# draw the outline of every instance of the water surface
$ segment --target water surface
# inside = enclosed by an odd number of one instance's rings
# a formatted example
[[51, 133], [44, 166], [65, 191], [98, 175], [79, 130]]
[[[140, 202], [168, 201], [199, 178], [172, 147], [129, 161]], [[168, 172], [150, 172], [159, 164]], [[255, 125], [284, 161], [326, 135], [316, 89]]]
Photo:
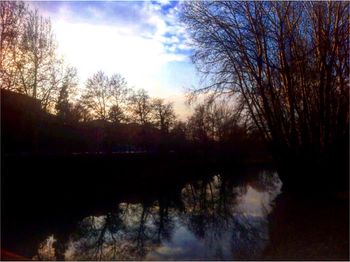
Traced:
[[[38, 260], [231, 260], [316, 259], [347, 260], [349, 256], [348, 245], [348, 197], [334, 201], [312, 198], [307, 195], [295, 196], [283, 191], [283, 183], [276, 171], [260, 168], [226, 172], [214, 171], [210, 174], [176, 176], [180, 170], [174, 170], [175, 174], [150, 169], [147, 175], [139, 171], [135, 175], [126, 169], [127, 176], [101, 176], [81, 176], [69, 182], [69, 175], [50, 185], [50, 180], [33, 184], [34, 191], [27, 187], [21, 187], [28, 192], [18, 195], [15, 191], [7, 191], [5, 200], [5, 225], [2, 236], [3, 247], [27, 258]], [[9, 179], [6, 179], [7, 184], [11, 184]], [[9, 205], [9, 199], [13, 202]]]
[[[260, 172], [253, 184], [249, 183], [242, 185], [235, 185], [229, 179], [218, 174], [204, 180], [199, 180], [186, 184], [181, 191], [179, 200], [169, 199], [162, 199], [149, 203], [117, 203], [114, 209], [103, 215], [86, 217], [77, 223], [76, 229], [71, 233], [67, 241], [59, 244], [64, 246], [60, 255], [67, 260], [211, 260], [258, 259], [269, 242], [269, 233], [267, 216], [273, 209], [275, 199], [281, 192], [282, 183], [276, 173]], [[49, 235], [40, 245], [34, 259], [57, 259], [57, 252], [56, 247], [59, 240], [53, 235]]]

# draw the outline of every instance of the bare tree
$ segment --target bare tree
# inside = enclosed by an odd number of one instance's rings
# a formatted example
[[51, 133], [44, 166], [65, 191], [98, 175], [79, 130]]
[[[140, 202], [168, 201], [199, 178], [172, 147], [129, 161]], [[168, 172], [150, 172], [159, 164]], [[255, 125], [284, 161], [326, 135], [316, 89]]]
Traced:
[[15, 58], [16, 50], [18, 47], [19, 38], [22, 31], [24, 19], [24, 15], [26, 11], [24, 4], [20, 2], [8, 1], [2, 1], [0, 4], [0, 83], [1, 87], [6, 89], [13, 90], [15, 89], [16, 81], [16, 68], [13, 63]]
[[349, 125], [349, 2], [292, 2], [206, 1], [185, 2], [182, 11], [182, 19], [188, 27], [192, 37], [194, 50], [193, 61], [201, 72], [210, 80], [211, 84], [193, 91], [197, 93], [205, 92], [217, 95], [238, 95], [242, 112], [248, 116], [254, 124], [274, 146], [277, 152], [291, 152], [295, 155], [303, 151], [315, 150], [319, 152], [326, 152], [335, 143], [348, 135]]
[[92, 115], [96, 118], [106, 120], [110, 118], [115, 121], [121, 121], [123, 118], [124, 120], [122, 108], [121, 106], [125, 103], [128, 90], [126, 87], [126, 81], [121, 76], [116, 74], [111, 77], [109, 77], [100, 71], [87, 80], [85, 90], [82, 96], [82, 101], [91, 111]]
[[151, 112], [152, 108], [149, 95], [145, 89], [139, 89], [130, 96], [129, 101], [129, 111], [131, 115], [131, 118], [138, 123], [144, 125], [151, 122]]
[[119, 74], [114, 74], [110, 77], [109, 82], [111, 95], [113, 100], [113, 104], [116, 105], [120, 106], [121, 104], [125, 103], [128, 97], [130, 90], [128, 89], [126, 80]]
[[189, 132], [189, 136], [191, 140], [203, 143], [207, 143], [210, 139], [208, 134], [209, 130], [209, 127], [207, 126], [206, 115], [206, 109], [205, 105], [199, 105], [195, 107], [194, 112], [190, 118], [189, 117], [188, 122], [187, 124]]
[[90, 109], [95, 118], [106, 120], [108, 116], [108, 103], [111, 98], [111, 96], [108, 77], [101, 71], [99, 71], [90, 78], [87, 81], [84, 92], [82, 96], [82, 100], [85, 105]]
[[45, 18], [38, 13], [38, 10], [32, 10], [26, 5], [20, 2], [0, 2], [0, 9], [1, 36], [0, 43], [1, 68], [0, 82], [3, 88], [22, 93], [40, 100], [43, 109], [51, 111], [54, 109], [54, 104], [59, 94], [59, 88], [64, 70], [62, 60], [57, 57], [56, 50], [56, 45], [53, 34], [50, 20]]
[[207, 101], [206, 102], [199, 104], [195, 107], [194, 112], [188, 120], [188, 125], [191, 139], [195, 141], [205, 142], [212, 141], [223, 141], [229, 138], [233, 132], [235, 132], [239, 125], [239, 120], [238, 122], [237, 116], [231, 106], [228, 105], [222, 101], [217, 101], [213, 102]]
[[35, 98], [39, 97], [43, 97], [47, 95], [47, 93], [51, 91], [47, 85], [52, 68], [52, 65], [56, 62], [55, 51], [56, 46], [53, 37], [50, 20], [46, 19], [39, 15], [38, 10], [29, 10], [25, 21], [24, 28], [19, 50], [20, 57], [17, 61], [16, 64], [18, 68], [21, 79], [23, 79], [22, 86], [23, 92]]
[[109, 109], [109, 120], [115, 123], [118, 123], [127, 121], [127, 117], [125, 113], [127, 105], [127, 101], [130, 90], [127, 86], [127, 82], [126, 81], [122, 76], [118, 74], [115, 74], [111, 76], [110, 81], [110, 89], [112, 100], [112, 105]]
[[153, 121], [157, 127], [161, 130], [162, 134], [165, 134], [169, 133], [169, 130], [173, 124], [176, 118], [173, 107], [173, 103], [165, 103], [163, 99], [155, 98], [152, 101], [152, 105]]

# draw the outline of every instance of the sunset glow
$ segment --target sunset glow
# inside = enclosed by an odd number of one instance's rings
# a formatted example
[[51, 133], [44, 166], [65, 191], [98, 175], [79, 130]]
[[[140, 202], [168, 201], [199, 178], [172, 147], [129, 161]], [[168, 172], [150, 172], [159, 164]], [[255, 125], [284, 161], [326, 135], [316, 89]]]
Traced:
[[85, 83], [86, 79], [100, 69], [108, 74], [119, 73], [125, 77], [131, 87], [146, 89], [150, 94], [174, 102], [175, 108], [180, 118], [187, 116], [190, 110], [185, 104], [184, 91], [189, 88], [198, 84], [198, 76], [190, 60], [191, 49], [188, 45], [188, 39], [185, 29], [178, 21], [177, 10], [180, 2], [123, 2], [30, 2], [32, 6], [38, 9], [45, 16], [50, 17], [58, 45], [58, 51], [64, 58], [65, 62], [77, 68], [81, 87]]

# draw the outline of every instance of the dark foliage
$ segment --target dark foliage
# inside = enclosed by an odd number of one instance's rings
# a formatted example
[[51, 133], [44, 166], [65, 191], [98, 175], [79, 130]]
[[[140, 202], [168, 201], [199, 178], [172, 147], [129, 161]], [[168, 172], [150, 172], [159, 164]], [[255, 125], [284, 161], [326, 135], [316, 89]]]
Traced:
[[[220, 154], [239, 159], [260, 158], [267, 160], [266, 151], [258, 137], [253, 135], [247, 135], [242, 128], [235, 128], [224, 139], [218, 140], [209, 137], [204, 141], [193, 140], [189, 137], [190, 127], [185, 124], [179, 123], [174, 124], [174, 128], [164, 131], [164, 127], [149, 123], [117, 123], [99, 119], [81, 122], [71, 117], [69, 121], [60, 114], [56, 116], [42, 110], [38, 101], [24, 95], [1, 89], [2, 144], [2, 154], [46, 154], [99, 153], [107, 154], [114, 153], [167, 152], [176, 152]], [[254, 144], [254, 150], [250, 150]]]

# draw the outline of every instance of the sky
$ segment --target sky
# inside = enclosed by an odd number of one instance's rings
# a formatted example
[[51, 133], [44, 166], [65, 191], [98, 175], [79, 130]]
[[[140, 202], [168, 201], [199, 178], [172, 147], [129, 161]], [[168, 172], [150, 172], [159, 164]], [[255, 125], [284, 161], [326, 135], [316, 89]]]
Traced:
[[142, 88], [146, 89], [151, 97], [159, 97], [174, 103], [175, 110], [180, 119], [184, 119], [190, 114], [191, 110], [185, 103], [185, 90], [199, 85], [199, 77], [190, 59], [191, 50], [189, 37], [185, 29], [178, 20], [178, 13], [180, 2], [164, 0], [160, 1], [110, 1], [84, 2], [80, 1], [34, 2], [29, 4], [38, 9], [41, 14], [50, 18], [58, 46], [58, 51], [68, 65], [77, 67], [81, 88], [88, 77], [101, 70], [110, 75], [118, 73], [125, 77], [130, 87], [137, 89]]

